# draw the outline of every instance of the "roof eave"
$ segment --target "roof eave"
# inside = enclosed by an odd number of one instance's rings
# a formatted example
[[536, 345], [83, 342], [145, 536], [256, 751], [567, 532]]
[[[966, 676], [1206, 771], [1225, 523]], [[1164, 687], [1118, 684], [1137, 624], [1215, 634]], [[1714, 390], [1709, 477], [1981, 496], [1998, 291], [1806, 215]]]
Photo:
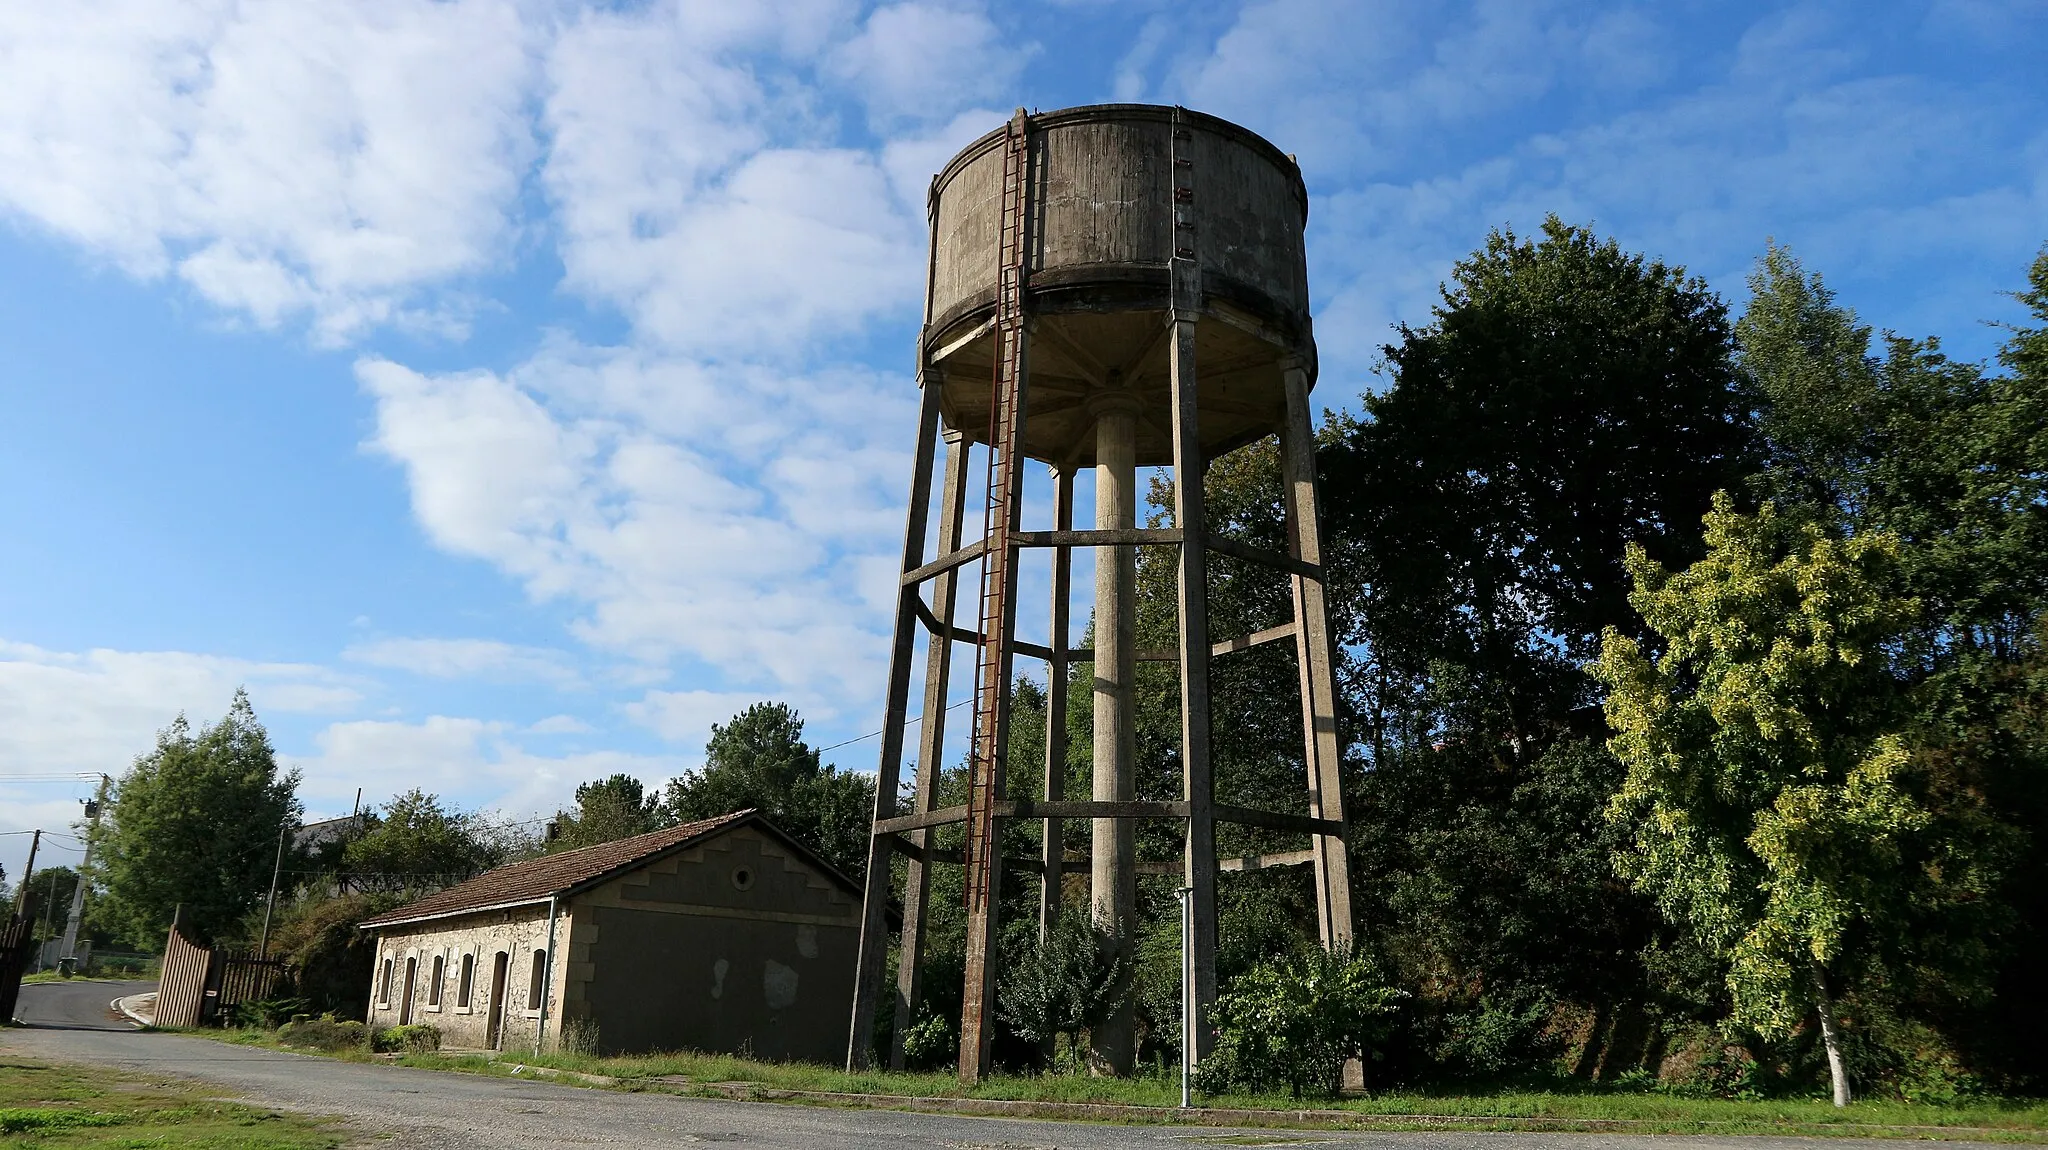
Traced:
[[558, 891], [533, 896], [528, 896], [508, 901], [441, 911], [393, 919], [369, 920], [358, 924], [357, 930], [374, 930], [403, 925], [544, 904], [568, 892]]

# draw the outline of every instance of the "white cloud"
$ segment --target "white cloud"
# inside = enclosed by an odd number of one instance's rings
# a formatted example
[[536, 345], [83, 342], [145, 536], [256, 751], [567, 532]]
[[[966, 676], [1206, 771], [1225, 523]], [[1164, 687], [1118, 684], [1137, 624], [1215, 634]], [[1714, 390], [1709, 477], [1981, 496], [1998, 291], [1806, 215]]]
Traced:
[[307, 313], [330, 339], [395, 319], [445, 325], [461, 307], [459, 299], [424, 301], [418, 290], [501, 264], [522, 169], [535, 148], [523, 106], [532, 70], [530, 32], [513, 0], [382, 0], [334, 6], [276, 1], [196, 3], [102, 0], [57, 6], [11, 5], [0, 11], [0, 208], [149, 278], [173, 273], [207, 300], [266, 325]]
[[[9, 775], [45, 776], [104, 772], [117, 777], [155, 745], [156, 734], [182, 712], [197, 726], [225, 715], [237, 686], [246, 686], [258, 713], [326, 715], [351, 711], [362, 697], [361, 681], [314, 665], [260, 662], [185, 652], [129, 652], [101, 649], [72, 654], [0, 639], [0, 759]], [[9, 786], [0, 779], [0, 831], [38, 824], [49, 830], [69, 824], [76, 810], [48, 797], [48, 787]], [[92, 784], [70, 788], [84, 794]]]
[[482, 639], [388, 638], [350, 646], [342, 652], [344, 659], [373, 666], [386, 667], [433, 678], [537, 682], [563, 687], [580, 686], [580, 677], [565, 652]]
[[681, 655], [715, 668], [732, 682], [868, 695], [879, 676], [881, 618], [870, 603], [870, 559], [886, 551], [899, 519], [914, 401], [907, 383], [851, 370], [796, 376], [764, 367], [717, 367], [629, 352], [557, 347], [507, 378], [479, 373], [431, 377], [386, 361], [364, 361], [358, 374], [379, 405], [374, 448], [406, 467], [420, 523], [439, 546], [491, 561], [521, 580], [536, 598], [566, 598], [590, 606], [575, 631], [599, 647], [655, 659]]
[[636, 723], [693, 752], [699, 751], [710, 736], [712, 725], [726, 722], [752, 704], [763, 701], [759, 696], [742, 692], [722, 692], [699, 690], [680, 691], [649, 691], [642, 700], [627, 704], [621, 709]]
[[301, 791], [310, 813], [347, 812], [358, 786], [363, 788], [366, 805], [416, 787], [470, 809], [487, 808], [518, 815], [552, 811], [570, 802], [579, 783], [624, 772], [655, 786], [682, 770], [681, 760], [608, 751], [558, 756], [533, 755], [512, 739], [509, 725], [475, 719], [435, 715], [418, 722], [361, 720], [333, 724], [315, 736], [316, 754], [294, 761], [306, 775]]
[[561, 735], [594, 733], [596, 729], [578, 718], [565, 714], [558, 714], [538, 721], [525, 728], [527, 734]]
[[859, 34], [834, 48], [827, 71], [853, 85], [862, 95], [876, 127], [885, 129], [945, 120], [970, 101], [1000, 98], [1011, 92], [1026, 61], [1037, 52], [1036, 44], [1007, 39], [985, 12], [967, 6], [911, 2], [881, 6], [871, 13]]

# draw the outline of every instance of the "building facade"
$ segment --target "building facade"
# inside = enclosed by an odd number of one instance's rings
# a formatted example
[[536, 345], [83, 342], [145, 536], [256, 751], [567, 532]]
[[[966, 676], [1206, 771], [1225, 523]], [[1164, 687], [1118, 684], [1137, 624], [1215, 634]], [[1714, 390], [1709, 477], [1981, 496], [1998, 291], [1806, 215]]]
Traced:
[[361, 923], [379, 936], [369, 1012], [369, 1025], [432, 1024], [441, 1030], [444, 1048], [552, 1051], [568, 1047], [607, 1053], [684, 1049], [832, 1063], [844, 1054], [860, 924], [861, 890], [851, 880], [752, 811], [740, 813], [510, 865]]

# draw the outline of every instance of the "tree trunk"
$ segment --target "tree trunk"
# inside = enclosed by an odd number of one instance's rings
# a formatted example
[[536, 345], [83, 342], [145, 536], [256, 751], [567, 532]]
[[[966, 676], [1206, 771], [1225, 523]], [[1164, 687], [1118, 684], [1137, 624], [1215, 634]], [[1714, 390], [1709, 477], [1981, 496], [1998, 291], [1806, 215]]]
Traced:
[[1833, 1102], [1836, 1107], [1846, 1107], [1852, 1099], [1841, 1046], [1840, 1035], [1824, 973], [1816, 963], [1810, 970], [1816, 997], [1816, 1008], [1829, 1065], [1833, 1094]]

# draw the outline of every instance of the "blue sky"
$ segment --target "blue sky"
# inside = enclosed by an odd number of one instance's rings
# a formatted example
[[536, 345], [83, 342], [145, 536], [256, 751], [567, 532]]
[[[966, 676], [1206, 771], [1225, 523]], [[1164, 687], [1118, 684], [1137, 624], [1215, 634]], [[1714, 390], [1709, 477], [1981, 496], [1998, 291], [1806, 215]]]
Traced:
[[[179, 710], [212, 719], [244, 683], [318, 814], [415, 785], [519, 815], [552, 807], [581, 780], [624, 769], [655, 784], [699, 761], [710, 723], [761, 697], [798, 704], [821, 745], [874, 729], [913, 412], [909, 357], [921, 285], [922, 197], [928, 174], [1012, 109], [1120, 100], [1182, 103], [1245, 123], [1300, 157], [1313, 196], [1309, 241], [1326, 407], [1354, 403], [1393, 322], [1425, 320], [1438, 281], [1496, 225], [1532, 230], [1550, 210], [1702, 274], [1734, 302], [1767, 237], [1789, 244], [1871, 322], [1986, 357], [2048, 220], [2048, 3], [2020, 0], [1877, 4], [1160, 2], [603, 4], [380, 0], [352, 4], [139, 1], [0, 8], [0, 593], [0, 777], [121, 770]], [[67, 823], [88, 783], [0, 780], [0, 830]], [[871, 740], [832, 752], [844, 766], [872, 768]]]

